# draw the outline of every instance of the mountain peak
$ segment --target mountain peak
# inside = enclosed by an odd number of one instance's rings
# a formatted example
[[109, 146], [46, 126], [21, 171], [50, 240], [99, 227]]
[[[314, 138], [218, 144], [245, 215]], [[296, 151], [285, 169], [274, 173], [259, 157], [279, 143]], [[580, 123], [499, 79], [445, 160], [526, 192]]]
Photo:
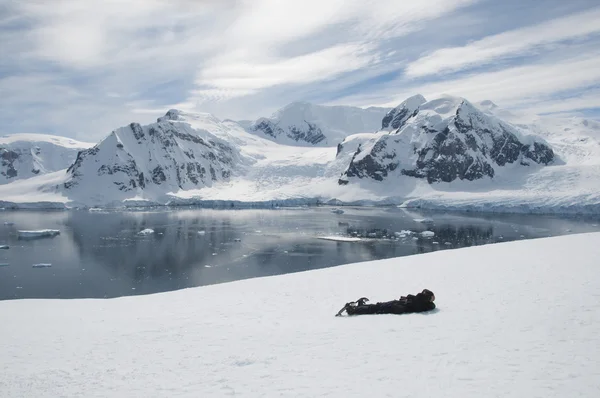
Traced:
[[415, 108], [428, 101], [426, 99], [423, 95], [419, 94], [415, 95], [411, 96], [404, 100], [399, 106], [403, 106], [403, 105], [408, 107]]
[[422, 104], [426, 103], [425, 97], [420, 94], [416, 94], [406, 99], [396, 107], [388, 112], [382, 121], [382, 129], [399, 129], [406, 121], [406, 120], [412, 116]]
[[208, 121], [214, 123], [218, 123], [221, 121], [213, 115], [209, 113], [199, 113], [189, 112], [177, 109], [169, 109], [164, 116], [158, 118], [157, 121], [158, 123], [168, 121], [189, 122], [187, 123], [202, 121]]
[[479, 104], [482, 108], [489, 109], [495, 109], [499, 106], [490, 100], [483, 100], [485, 101], [481, 101]]

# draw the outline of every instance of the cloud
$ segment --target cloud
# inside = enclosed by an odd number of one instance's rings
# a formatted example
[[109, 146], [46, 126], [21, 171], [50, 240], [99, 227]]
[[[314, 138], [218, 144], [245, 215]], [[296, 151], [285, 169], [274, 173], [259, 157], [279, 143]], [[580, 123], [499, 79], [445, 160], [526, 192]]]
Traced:
[[463, 46], [439, 49], [409, 64], [406, 68], [406, 75], [412, 77], [419, 77], [435, 74], [452, 72], [490, 63], [497, 60], [512, 57], [534, 54], [544, 47], [574, 39], [581, 38], [600, 33], [600, 7], [564, 17], [555, 19], [533, 26], [509, 31], [486, 37]]
[[[191, 92], [189, 101], [201, 103], [212, 98], [224, 99], [254, 94], [260, 90], [279, 85], [298, 85], [328, 80], [346, 73], [374, 66], [382, 60], [378, 45], [380, 40], [400, 36], [420, 28], [420, 24], [470, 4], [474, 0], [429, 0], [413, 3], [388, 0], [308, 0], [301, 2], [284, 2], [276, 0], [253, 0], [243, 2], [239, 18], [235, 20], [224, 35], [220, 53], [201, 66], [196, 82], [198, 89]], [[301, 40], [308, 41], [316, 50], [296, 56], [282, 56], [290, 42], [302, 47]], [[330, 41], [330, 36], [322, 33], [333, 27], [343, 33], [333, 45]]]
[[[386, 90], [338, 99], [334, 103], [348, 103], [359, 106], [396, 106], [406, 98], [416, 93], [421, 93], [427, 98], [433, 98], [445, 94], [461, 96], [473, 101], [490, 99], [506, 108], [532, 109], [536, 112], [560, 112], [560, 101], [555, 98], [560, 95], [573, 97], [573, 92], [584, 92], [590, 87], [596, 86], [600, 80], [600, 51], [589, 49], [582, 52], [586, 55], [564, 59], [551, 58], [538, 63], [525, 66], [511, 67], [500, 70], [475, 73], [450, 79], [427, 83], [415, 82], [402, 77], [386, 85]], [[593, 107], [598, 102], [592, 98], [600, 98], [600, 92], [596, 90], [588, 94], [586, 103], [579, 101], [564, 102], [562, 110], [573, 110]]]
[[[577, 89], [595, 97], [597, 93], [588, 89], [599, 80], [594, 65], [598, 51], [597, 5], [576, 4], [562, 2], [562, 7], [532, 5], [513, 0], [501, 3], [472, 0], [425, 0], [418, 2], [388, 0], [88, 0], [20, 1], [0, 0], [0, 38], [5, 56], [0, 58], [0, 112], [4, 133], [27, 131], [51, 132], [93, 140], [130, 121], [150, 122], [174, 106], [191, 111], [212, 112], [222, 118], [249, 119], [267, 115], [294, 100], [356, 105], [393, 104], [416, 91], [431, 95], [449, 92], [474, 100], [490, 98], [504, 106], [535, 106], [536, 102], [548, 109], [558, 109], [557, 95], [570, 98], [566, 107], [579, 106]], [[465, 45], [471, 38], [480, 40]]]

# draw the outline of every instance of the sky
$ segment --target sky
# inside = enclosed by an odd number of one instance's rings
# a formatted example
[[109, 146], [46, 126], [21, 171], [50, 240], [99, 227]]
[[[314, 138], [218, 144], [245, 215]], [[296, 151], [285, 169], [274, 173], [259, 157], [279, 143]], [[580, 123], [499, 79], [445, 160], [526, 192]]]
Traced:
[[149, 124], [171, 108], [212, 113], [221, 119], [254, 119], [267, 115], [295, 100], [328, 105], [379, 106], [392, 107], [417, 92], [430, 99], [443, 94], [459, 95], [473, 102], [489, 99], [502, 107], [541, 114], [579, 115], [600, 119], [600, 3], [596, 0], [492, 0], [422, 0], [413, 2], [393, 0], [85, 0], [0, 0], [0, 134], [27, 132], [57, 134], [90, 141], [97, 141], [114, 129], [133, 121]]

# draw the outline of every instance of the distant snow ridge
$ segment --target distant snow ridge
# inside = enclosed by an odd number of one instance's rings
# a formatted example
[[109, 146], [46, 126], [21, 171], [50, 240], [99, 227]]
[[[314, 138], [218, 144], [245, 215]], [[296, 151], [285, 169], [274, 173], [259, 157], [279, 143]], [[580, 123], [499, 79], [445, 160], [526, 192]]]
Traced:
[[[381, 125], [381, 120], [389, 109], [372, 107], [365, 109], [347, 106], [328, 106], [316, 105], [304, 102], [294, 102], [276, 112], [271, 118], [260, 118], [247, 127], [248, 131], [282, 144], [300, 146], [335, 146], [350, 134], [378, 131]], [[248, 126], [247, 121], [239, 124]]]
[[79, 151], [92, 147], [93, 143], [86, 143], [63, 137], [39, 134], [16, 134], [0, 137], [0, 184], [6, 184], [17, 180], [29, 178], [37, 175], [41, 175], [67, 168], [75, 159]]
[[[111, 132], [107, 137], [94, 147], [80, 153], [75, 161], [67, 170], [68, 178], [63, 185], [67, 191], [79, 189], [91, 195], [113, 197], [117, 200], [123, 199], [109, 193], [141, 192], [145, 190], [161, 193], [198, 188], [209, 186], [218, 181], [228, 180], [244, 162], [238, 148], [211, 133], [207, 129], [215, 131], [222, 127], [218, 119], [208, 114], [189, 114], [176, 110], [169, 110], [165, 116], [158, 118], [156, 123], [144, 126], [134, 123]], [[194, 128], [188, 122], [194, 122]], [[131, 193], [122, 196], [131, 197]], [[206, 128], [198, 128], [197, 124]]]
[[528, 167], [537, 164], [547, 165], [555, 159], [554, 152], [546, 142], [540, 138], [520, 133], [514, 126], [496, 117], [483, 113], [464, 98], [446, 96], [426, 102], [422, 96], [413, 96], [387, 114], [382, 123], [383, 127], [390, 129], [389, 133], [376, 135], [370, 140], [360, 145], [338, 183], [342, 185], [348, 184], [351, 178], [368, 178], [381, 181], [391, 173], [426, 179], [429, 183], [440, 182], [450, 182], [457, 179], [471, 181], [487, 177], [494, 177], [497, 171], [504, 166], [511, 164]]

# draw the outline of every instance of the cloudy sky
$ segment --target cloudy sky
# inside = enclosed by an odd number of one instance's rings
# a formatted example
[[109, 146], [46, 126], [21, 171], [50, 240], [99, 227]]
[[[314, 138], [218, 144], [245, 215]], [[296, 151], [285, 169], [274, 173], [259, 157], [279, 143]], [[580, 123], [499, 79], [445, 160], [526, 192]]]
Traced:
[[51, 133], [95, 141], [117, 127], [133, 121], [150, 122], [170, 108], [210, 112], [221, 118], [248, 119], [269, 115], [276, 109], [297, 100], [328, 104], [395, 106], [405, 98], [418, 92], [430, 98], [445, 93], [463, 96], [472, 101], [490, 99], [503, 107], [541, 113], [579, 114], [595, 118], [600, 116], [600, 5], [597, 0], [423, 0], [415, 1], [381, 0], [0, 0], [0, 134], [23, 132]]

